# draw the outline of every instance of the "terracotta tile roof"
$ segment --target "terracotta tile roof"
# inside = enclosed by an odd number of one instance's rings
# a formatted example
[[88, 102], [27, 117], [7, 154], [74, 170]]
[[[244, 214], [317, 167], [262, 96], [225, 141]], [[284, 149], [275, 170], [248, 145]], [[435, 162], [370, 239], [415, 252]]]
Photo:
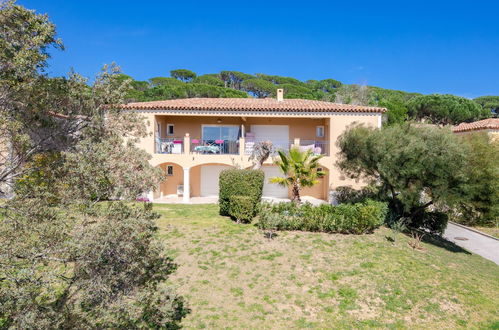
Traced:
[[190, 98], [186, 99], [180, 99], [159, 101], [141, 102], [135, 102], [118, 106], [123, 109], [138, 110], [195, 110], [204, 111], [208, 110], [249, 111], [272, 111], [295, 112], [367, 112], [384, 113], [388, 109], [379, 107], [363, 106], [343, 104], [322, 101], [299, 99], [287, 99], [280, 101], [270, 98], [261, 99], [249, 98]]
[[488, 118], [490, 119], [486, 119], [470, 123], [461, 123], [458, 125], [453, 127], [452, 130], [454, 132], [462, 132], [479, 130], [492, 129], [498, 129], [499, 131], [499, 118]]

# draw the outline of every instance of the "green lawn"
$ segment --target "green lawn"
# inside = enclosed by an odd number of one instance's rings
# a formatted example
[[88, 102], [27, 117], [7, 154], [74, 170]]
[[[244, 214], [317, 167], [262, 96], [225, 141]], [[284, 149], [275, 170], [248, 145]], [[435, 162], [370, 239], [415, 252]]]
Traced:
[[278, 238], [268, 241], [254, 225], [238, 225], [218, 215], [218, 205], [172, 205], [156, 204], [154, 209], [163, 215], [158, 221], [161, 235], [179, 267], [171, 282], [187, 299], [193, 311], [182, 324], [187, 328], [356, 328], [484, 328], [499, 329], [499, 266], [478, 256], [424, 243], [425, 251], [415, 251], [407, 245], [409, 238], [399, 234], [394, 243], [386, 238], [393, 235], [389, 229], [381, 228], [373, 234], [361, 236], [298, 232], [280, 232]]
[[494, 237], [499, 238], [499, 227], [481, 227], [475, 226], [477, 227], [471, 227], [473, 228], [484, 233], [485, 233]]

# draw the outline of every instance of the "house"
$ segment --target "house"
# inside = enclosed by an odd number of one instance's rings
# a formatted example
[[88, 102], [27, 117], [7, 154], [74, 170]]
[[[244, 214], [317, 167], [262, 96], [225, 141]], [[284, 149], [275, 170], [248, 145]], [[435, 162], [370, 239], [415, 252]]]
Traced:
[[[338, 137], [350, 124], [356, 122], [380, 128], [385, 108], [340, 104], [321, 101], [283, 98], [283, 90], [279, 88], [276, 99], [232, 98], [197, 98], [131, 103], [121, 106], [130, 111], [137, 111], [147, 118], [150, 135], [140, 141], [139, 146], [152, 155], [151, 164], [159, 167], [167, 174], [167, 180], [163, 182], [150, 198], [158, 199], [163, 197], [182, 195], [184, 202], [189, 202], [189, 197], [200, 196], [213, 197], [218, 196], [218, 181], [220, 172], [231, 167], [246, 168], [252, 167], [253, 162], [249, 160], [254, 145], [260, 141], [271, 141], [276, 148], [287, 151], [292, 145], [311, 150], [315, 153], [325, 155], [319, 162], [328, 173], [316, 186], [303, 189], [302, 195], [327, 200], [331, 190], [338, 186], [345, 185], [359, 186], [361, 184], [345, 179], [335, 167], [337, 148], [335, 144]], [[265, 173], [265, 182], [263, 193], [264, 197], [289, 198], [290, 190], [268, 182], [270, 177], [283, 175], [270, 159], [262, 168]]]
[[499, 140], [499, 118], [490, 118], [470, 123], [460, 123], [459, 125], [452, 127], [452, 131], [457, 134], [467, 134], [475, 132], [486, 132], [492, 140]]

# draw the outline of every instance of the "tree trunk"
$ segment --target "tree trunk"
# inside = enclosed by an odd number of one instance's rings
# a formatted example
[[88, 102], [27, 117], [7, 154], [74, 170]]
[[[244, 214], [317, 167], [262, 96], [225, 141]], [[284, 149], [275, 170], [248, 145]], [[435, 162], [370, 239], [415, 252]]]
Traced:
[[299, 184], [295, 183], [292, 187], [292, 202], [297, 203], [295, 204], [299, 204], [301, 203], [300, 190]]

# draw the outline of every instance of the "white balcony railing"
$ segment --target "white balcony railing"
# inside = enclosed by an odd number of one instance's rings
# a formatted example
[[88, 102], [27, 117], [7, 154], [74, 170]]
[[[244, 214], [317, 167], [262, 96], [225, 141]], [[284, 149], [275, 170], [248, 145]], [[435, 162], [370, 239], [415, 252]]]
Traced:
[[156, 153], [163, 154], [179, 154], [183, 153], [183, 138], [159, 138], [157, 139], [156, 140]]
[[239, 154], [239, 140], [203, 140], [194, 138], [190, 140], [190, 149], [191, 153], [198, 154]]

